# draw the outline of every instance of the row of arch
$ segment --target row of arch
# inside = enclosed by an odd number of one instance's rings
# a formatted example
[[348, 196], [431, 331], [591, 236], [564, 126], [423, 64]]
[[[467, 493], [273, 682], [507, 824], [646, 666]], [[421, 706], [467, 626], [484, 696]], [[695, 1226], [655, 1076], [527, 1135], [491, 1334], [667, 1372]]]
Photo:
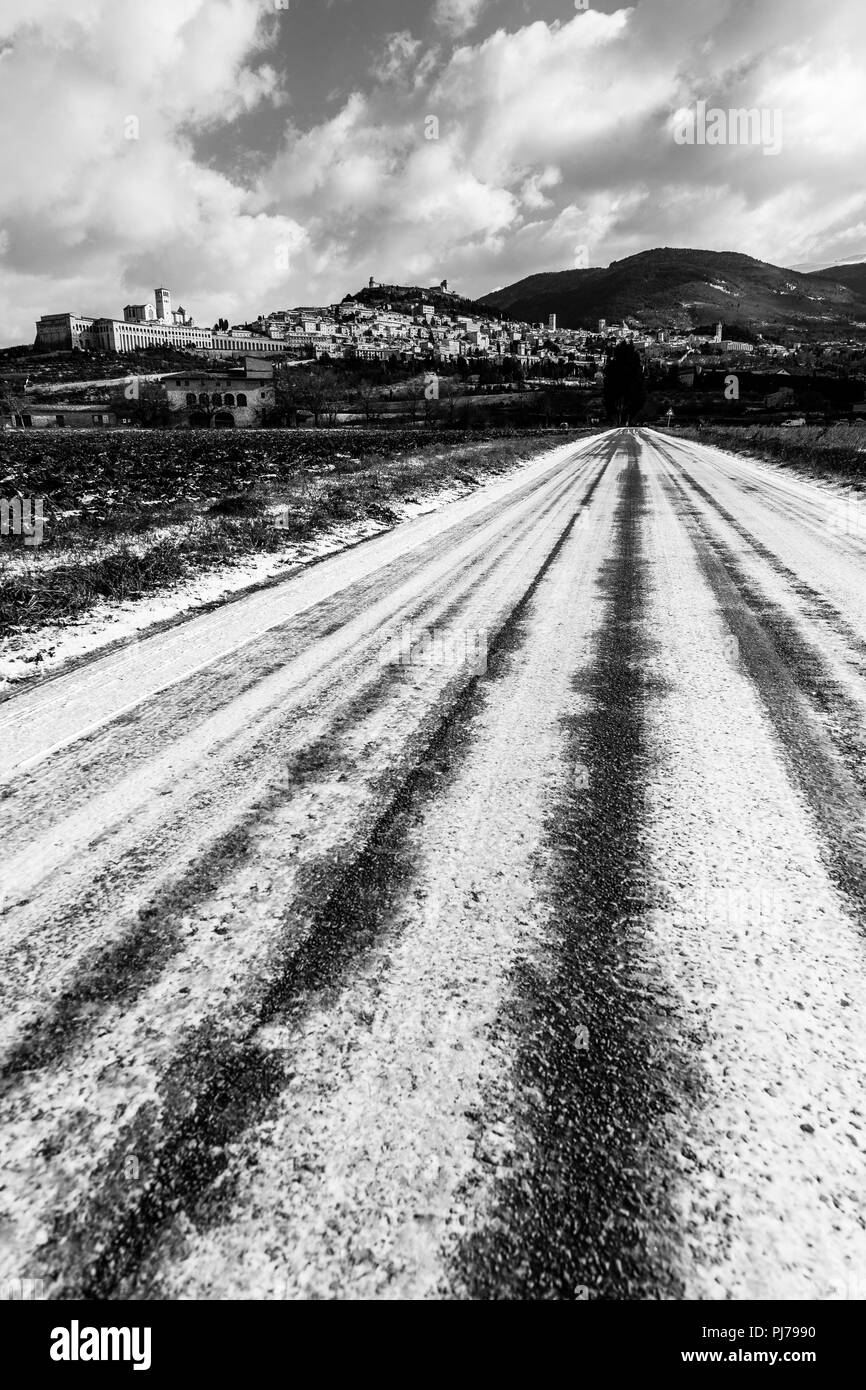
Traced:
[[235, 421], [230, 411], [222, 410], [216, 412], [211, 422], [209, 415], [199, 410], [190, 411], [189, 420], [190, 428], [206, 429], [211, 428], [231, 428], [235, 427]]
[[205, 392], [198, 394], [188, 392], [186, 396], [187, 407], [193, 407], [197, 405], [206, 406], [230, 406], [247, 407], [247, 397], [245, 393], [224, 393], [215, 392], [211, 395]]

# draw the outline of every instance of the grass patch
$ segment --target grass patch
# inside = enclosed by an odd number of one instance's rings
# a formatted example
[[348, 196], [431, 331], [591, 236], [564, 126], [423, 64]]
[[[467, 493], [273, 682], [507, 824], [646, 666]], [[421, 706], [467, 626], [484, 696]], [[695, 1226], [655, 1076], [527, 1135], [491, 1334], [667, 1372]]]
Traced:
[[836, 425], [826, 426], [807, 426], [791, 427], [758, 425], [746, 427], [709, 426], [699, 430], [695, 427], [683, 427], [667, 432], [739, 454], [760, 458], [797, 471], [813, 478], [831, 478], [863, 490], [866, 485], [866, 424]]
[[572, 436], [543, 434], [490, 438], [467, 442], [465, 435], [426, 437], [414, 430], [266, 432], [227, 441], [208, 433], [88, 432], [89, 440], [53, 431], [47, 439], [17, 435], [0, 440], [0, 495], [43, 496], [46, 520], [44, 545], [27, 549], [19, 536], [0, 539], [0, 637], [35, 631], [44, 626], [80, 618], [101, 601], [139, 599], [208, 571], [312, 541], [335, 526], [368, 521], [388, 526], [398, 519], [400, 503], [421, 499], [449, 484], [474, 485]]

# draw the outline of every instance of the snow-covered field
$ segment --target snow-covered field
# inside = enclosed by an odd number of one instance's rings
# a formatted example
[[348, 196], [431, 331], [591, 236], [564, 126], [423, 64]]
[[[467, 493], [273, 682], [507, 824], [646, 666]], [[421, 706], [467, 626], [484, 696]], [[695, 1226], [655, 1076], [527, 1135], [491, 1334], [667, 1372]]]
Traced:
[[[368, 518], [348, 523], [335, 522], [312, 541], [288, 543], [282, 552], [263, 554], [208, 570], [146, 596], [117, 602], [99, 601], [82, 617], [49, 624], [0, 639], [0, 697], [15, 685], [55, 672], [100, 650], [137, 639], [155, 627], [174, 623], [203, 609], [255, 588], [292, 575], [302, 567], [338, 553], [392, 527], [385, 523]], [[457, 483], [441, 487], [420, 501], [392, 499], [389, 507], [401, 522], [432, 512], [474, 490], [472, 484]], [[176, 534], [181, 528], [176, 526], [148, 531], [148, 543]], [[39, 556], [42, 567], [64, 563], [67, 557], [62, 550], [55, 555]], [[26, 564], [33, 556], [29, 552], [13, 557], [12, 563]], [[100, 547], [91, 547], [90, 558], [100, 555]], [[561, 452], [557, 447], [539, 457]]]

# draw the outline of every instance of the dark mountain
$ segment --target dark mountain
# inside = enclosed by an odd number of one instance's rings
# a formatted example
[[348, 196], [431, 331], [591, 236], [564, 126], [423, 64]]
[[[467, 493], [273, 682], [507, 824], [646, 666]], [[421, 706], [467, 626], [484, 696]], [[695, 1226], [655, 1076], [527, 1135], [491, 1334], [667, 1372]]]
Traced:
[[851, 321], [866, 322], [866, 294], [823, 275], [797, 273], [738, 253], [662, 248], [636, 254], [607, 267], [537, 274], [483, 297], [481, 303], [525, 322], [544, 322], [555, 312], [559, 327], [595, 328], [600, 317], [616, 323], [624, 319], [639, 327], [675, 326], [686, 330], [721, 319], [729, 332], [742, 329], [770, 334], [788, 329], [802, 336], [820, 336], [849, 331]]
[[866, 263], [855, 263], [835, 266], [809, 273], [810, 278], [833, 281], [850, 289], [862, 299], [866, 299]]

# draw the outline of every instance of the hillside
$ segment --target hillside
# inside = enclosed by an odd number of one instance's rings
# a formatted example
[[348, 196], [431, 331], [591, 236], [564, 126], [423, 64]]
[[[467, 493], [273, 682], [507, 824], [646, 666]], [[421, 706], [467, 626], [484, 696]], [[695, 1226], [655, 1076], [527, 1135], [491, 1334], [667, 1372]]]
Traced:
[[862, 299], [866, 299], [866, 263], [856, 263], [832, 266], [815, 272], [810, 272], [810, 278], [833, 281], [849, 288]]
[[491, 317], [491, 306], [436, 287], [377, 285], [371, 288], [367, 287], [349, 297], [359, 304], [380, 309], [390, 304], [394, 311], [410, 314], [420, 301], [432, 305], [437, 313]]
[[202, 365], [201, 356], [170, 345], [156, 346], [125, 354], [77, 349], [45, 352], [28, 345], [0, 349], [0, 379], [28, 381], [32, 387], [54, 383], [115, 379], [123, 375], [146, 374], [184, 370], [194, 365], [200, 369]]
[[613, 263], [608, 267], [537, 274], [483, 297], [480, 303], [527, 322], [542, 322], [555, 312], [560, 327], [594, 328], [601, 317], [615, 323], [625, 318], [644, 328], [667, 325], [688, 329], [720, 319], [730, 331], [740, 327], [763, 332], [790, 330], [807, 337], [850, 331], [851, 321], [866, 322], [866, 294], [826, 277], [795, 272], [737, 253], [664, 248], [647, 251]]

